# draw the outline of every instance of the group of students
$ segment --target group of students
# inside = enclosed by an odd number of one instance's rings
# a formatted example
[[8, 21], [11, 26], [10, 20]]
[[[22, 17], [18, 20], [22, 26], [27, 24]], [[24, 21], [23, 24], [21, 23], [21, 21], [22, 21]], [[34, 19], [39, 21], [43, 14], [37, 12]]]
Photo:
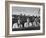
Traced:
[[[21, 21], [22, 20], [18, 19], [18, 22], [13, 24], [13, 28], [12, 26], [13, 30], [15, 28], [23, 28], [23, 24], [22, 26]], [[32, 23], [29, 21], [32, 19], [27, 18], [27, 22], [24, 23], [24, 28], [27, 28], [32, 26]], [[33, 26], [37, 27], [38, 26], [41, 24], [37, 21], [36, 17], [33, 23]]]

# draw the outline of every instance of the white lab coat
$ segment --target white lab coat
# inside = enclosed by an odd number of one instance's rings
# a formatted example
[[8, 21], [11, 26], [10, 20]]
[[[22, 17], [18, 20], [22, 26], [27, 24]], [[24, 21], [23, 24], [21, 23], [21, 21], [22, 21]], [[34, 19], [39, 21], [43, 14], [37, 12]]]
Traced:
[[34, 20], [33, 24], [35, 27], [40, 26], [40, 23], [38, 21], [36, 25], [36, 22]]
[[16, 28], [22, 28], [22, 24], [19, 25], [19, 27], [17, 23], [14, 23], [13, 25], [13, 29]]
[[29, 27], [33, 26], [32, 25], [31, 21], [28, 26], [28, 24], [27, 21], [24, 25], [24, 27], [27, 27], [25, 28]]

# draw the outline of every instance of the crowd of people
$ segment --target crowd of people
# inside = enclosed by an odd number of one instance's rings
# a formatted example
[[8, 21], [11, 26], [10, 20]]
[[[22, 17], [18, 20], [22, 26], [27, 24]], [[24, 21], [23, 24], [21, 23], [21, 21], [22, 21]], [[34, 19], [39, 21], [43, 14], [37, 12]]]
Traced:
[[[32, 22], [29, 21], [31, 20], [28, 16], [25, 23], [24, 21], [22, 24], [22, 21], [18, 15], [18, 19], [16, 23], [14, 23], [12, 28], [14, 29], [17, 28], [28, 28], [33, 26], [36, 27], [40, 26], [40, 21], [39, 23], [40, 18], [38, 17], [34, 18], [34, 21]], [[15, 19], [15, 21], [16, 21], [16, 20]]]

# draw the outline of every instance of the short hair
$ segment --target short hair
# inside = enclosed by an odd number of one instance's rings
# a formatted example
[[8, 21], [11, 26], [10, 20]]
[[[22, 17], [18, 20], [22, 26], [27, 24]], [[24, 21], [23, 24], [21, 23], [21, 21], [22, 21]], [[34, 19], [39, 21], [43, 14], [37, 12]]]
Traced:
[[18, 16], [18, 21], [20, 18], [20, 16]]
[[29, 17], [26, 18], [29, 19]]

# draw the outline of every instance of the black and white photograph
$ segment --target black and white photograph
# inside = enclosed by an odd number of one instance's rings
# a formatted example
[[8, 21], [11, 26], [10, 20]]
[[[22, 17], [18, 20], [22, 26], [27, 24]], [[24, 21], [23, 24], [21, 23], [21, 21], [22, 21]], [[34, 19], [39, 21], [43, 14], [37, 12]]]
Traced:
[[19, 2], [15, 1], [17, 2], [14, 1], [12, 2], [6, 2], [6, 9], [5, 7], [6, 11], [6, 36], [28, 36], [32, 35], [30, 36], [37, 35], [43, 35], [45, 32], [44, 33], [45, 29], [43, 28], [45, 28], [44, 24], [45, 26], [44, 22], [45, 24], [44, 20], [45, 22], [44, 17], [45, 13], [44, 12], [45, 8], [44, 10], [44, 3], [36, 3], [32, 2], [34, 3], [26, 2]]
[[17, 31], [30, 30], [40, 30], [40, 8], [32, 7], [19, 7], [15, 6], [17, 7], [12, 7], [12, 31]]
[[42, 20], [43, 16], [43, 10], [42, 12], [43, 8], [44, 7], [37, 5], [28, 5], [24, 4], [26, 5], [20, 4], [11, 4], [10, 7], [10, 27], [9, 25], [10, 29], [10, 34], [16, 34], [29, 33], [42, 33], [43, 31], [43, 18]]

